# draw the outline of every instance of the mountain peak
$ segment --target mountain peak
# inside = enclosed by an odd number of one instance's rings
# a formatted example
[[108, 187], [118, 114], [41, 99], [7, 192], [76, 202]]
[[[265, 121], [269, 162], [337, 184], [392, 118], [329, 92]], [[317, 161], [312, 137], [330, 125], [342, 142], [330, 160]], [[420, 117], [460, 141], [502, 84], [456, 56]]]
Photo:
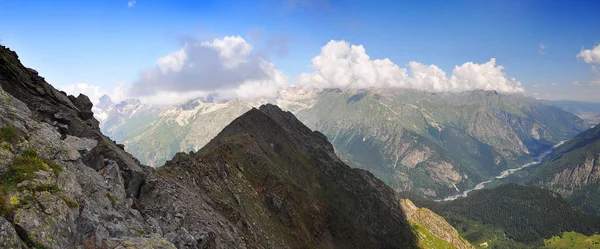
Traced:
[[[250, 238], [262, 238], [269, 233], [295, 234], [291, 237], [284, 236], [282, 243], [295, 248], [317, 248], [321, 247], [336, 248], [415, 248], [416, 240], [396, 199], [394, 191], [364, 170], [350, 168], [333, 153], [333, 147], [321, 133], [314, 132], [300, 122], [292, 113], [281, 110], [277, 105], [267, 104], [248, 111], [233, 121], [197, 153], [179, 153], [162, 167], [163, 175], [200, 177], [201, 189], [188, 189], [189, 193], [202, 192], [219, 200], [233, 217], [243, 217], [241, 223], [256, 224], [261, 227], [252, 230]], [[152, 201], [152, 192], [141, 196], [147, 204]], [[182, 196], [189, 194], [177, 193]]]
[[102, 109], [102, 110], [110, 107], [114, 105], [115, 104], [109, 96], [105, 94], [106, 95], [102, 95], [99, 99], [98, 105], [96, 105], [96, 108]]

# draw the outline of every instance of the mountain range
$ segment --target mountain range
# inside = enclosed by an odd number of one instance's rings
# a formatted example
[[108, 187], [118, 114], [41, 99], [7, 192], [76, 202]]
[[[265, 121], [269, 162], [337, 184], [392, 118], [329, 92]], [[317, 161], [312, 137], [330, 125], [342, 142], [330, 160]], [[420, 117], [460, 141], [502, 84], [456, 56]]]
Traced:
[[[343, 90], [335, 89], [320, 91], [291, 87], [281, 92], [281, 96], [276, 102], [283, 108], [292, 112], [306, 125], [325, 134], [335, 147], [337, 155], [353, 167], [369, 170], [397, 191], [411, 190], [432, 198], [439, 198], [458, 193], [494, 176], [507, 169], [514, 168], [561, 141], [569, 139], [588, 127], [582, 119], [557, 107], [524, 96], [500, 94], [494, 91], [479, 90], [459, 93], [434, 93], [409, 89], [387, 90]], [[126, 109], [140, 109], [136, 112], [121, 112], [115, 105], [101, 127], [108, 136], [125, 145], [126, 150], [140, 159], [142, 163], [155, 167], [160, 166], [177, 152], [198, 150], [235, 118], [256, 105], [235, 100], [219, 103], [209, 101], [205, 98], [198, 98], [179, 105], [168, 107], [139, 107], [138, 103]]]

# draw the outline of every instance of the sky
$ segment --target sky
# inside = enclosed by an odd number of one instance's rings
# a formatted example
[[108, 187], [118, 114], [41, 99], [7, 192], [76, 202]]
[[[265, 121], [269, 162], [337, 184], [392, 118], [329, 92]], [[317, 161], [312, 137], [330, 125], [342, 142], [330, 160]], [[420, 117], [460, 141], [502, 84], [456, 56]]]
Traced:
[[134, 0], [82, 1], [0, 0], [0, 43], [16, 51], [24, 65], [35, 69], [54, 86], [73, 94], [84, 92], [95, 102], [103, 94], [109, 94], [113, 99], [138, 98], [151, 103], [173, 103], [197, 96], [212, 94], [224, 99], [238, 99], [277, 98], [279, 90], [291, 85], [309, 88], [388, 88], [407, 87], [435, 91], [464, 91], [478, 88], [525, 95], [546, 99], [567, 99], [600, 102], [600, 1], [502, 0], [476, 1], [340, 1], [328, 0], [182, 1]]

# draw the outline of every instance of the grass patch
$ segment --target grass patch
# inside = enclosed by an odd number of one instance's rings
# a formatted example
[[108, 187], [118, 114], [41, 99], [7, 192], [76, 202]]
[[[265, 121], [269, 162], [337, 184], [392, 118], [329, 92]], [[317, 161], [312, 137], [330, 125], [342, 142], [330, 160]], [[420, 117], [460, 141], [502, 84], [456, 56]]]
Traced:
[[22, 156], [27, 157], [38, 158], [39, 156], [36, 150], [32, 148], [29, 148], [25, 150], [22, 154]]
[[587, 236], [576, 232], [565, 232], [560, 236], [555, 236], [551, 238], [544, 241], [544, 248], [556, 249], [561, 248], [586, 248], [584, 249], [593, 248], [600, 248], [600, 235], [596, 234], [591, 236]]
[[109, 200], [111, 203], [114, 208], [116, 205], [116, 201], [114, 197], [109, 193], [106, 193], [105, 195]]
[[41, 159], [37, 157], [23, 156], [17, 156], [14, 161], [6, 175], [2, 177], [5, 183], [13, 184], [15, 185], [25, 180], [29, 180], [34, 178], [34, 174], [36, 171], [49, 169], [48, 165]]
[[5, 141], [11, 144], [15, 144], [21, 141], [21, 138], [15, 126], [9, 125], [10, 126], [1, 127], [0, 130], [0, 142]]

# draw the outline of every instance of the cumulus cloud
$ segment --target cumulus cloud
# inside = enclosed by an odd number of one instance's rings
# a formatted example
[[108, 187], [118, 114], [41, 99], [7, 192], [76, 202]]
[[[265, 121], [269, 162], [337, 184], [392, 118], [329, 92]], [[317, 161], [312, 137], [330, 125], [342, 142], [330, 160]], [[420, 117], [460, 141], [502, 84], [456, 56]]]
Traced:
[[136, 4], [136, 0], [129, 0], [128, 3], [128, 7], [130, 8], [135, 6]]
[[301, 74], [297, 79], [298, 85], [307, 88], [350, 88], [354, 89], [373, 88], [391, 88], [404, 87], [422, 89], [432, 91], [460, 91], [476, 89], [495, 90], [502, 92], [525, 92], [520, 82], [513, 78], [507, 78], [503, 71], [503, 67], [496, 64], [495, 58], [491, 58], [488, 62], [481, 64], [470, 62], [455, 67], [451, 75], [447, 76], [445, 72], [435, 65], [426, 65], [416, 62], [409, 62], [410, 76], [407, 69], [398, 66], [388, 59], [371, 59], [362, 45], [351, 45], [344, 41], [331, 41], [321, 48], [321, 54], [311, 60], [311, 66], [315, 72]]
[[547, 47], [544, 43], [541, 43], [538, 48], [538, 54], [542, 55], [546, 55], [546, 51], [545, 51]]
[[192, 40], [188, 40], [182, 49], [158, 59], [155, 67], [142, 71], [137, 81], [133, 83], [128, 92], [131, 96], [142, 98], [153, 98], [161, 96], [195, 93], [199, 94], [216, 93], [223, 95], [232, 95], [240, 99], [251, 100], [259, 98], [273, 98], [281, 88], [287, 85], [288, 80], [273, 64], [252, 52], [252, 46], [239, 36], [229, 36], [222, 39], [215, 39], [211, 41], [199, 42]]
[[579, 59], [584, 60], [586, 63], [591, 64], [600, 64], [600, 45], [598, 45], [590, 49], [584, 50], [582, 49], [579, 54], [577, 54], [576, 58]]
[[575, 81], [571, 83], [571, 85], [575, 86], [579, 86], [583, 85], [579, 82], [581, 81]]

